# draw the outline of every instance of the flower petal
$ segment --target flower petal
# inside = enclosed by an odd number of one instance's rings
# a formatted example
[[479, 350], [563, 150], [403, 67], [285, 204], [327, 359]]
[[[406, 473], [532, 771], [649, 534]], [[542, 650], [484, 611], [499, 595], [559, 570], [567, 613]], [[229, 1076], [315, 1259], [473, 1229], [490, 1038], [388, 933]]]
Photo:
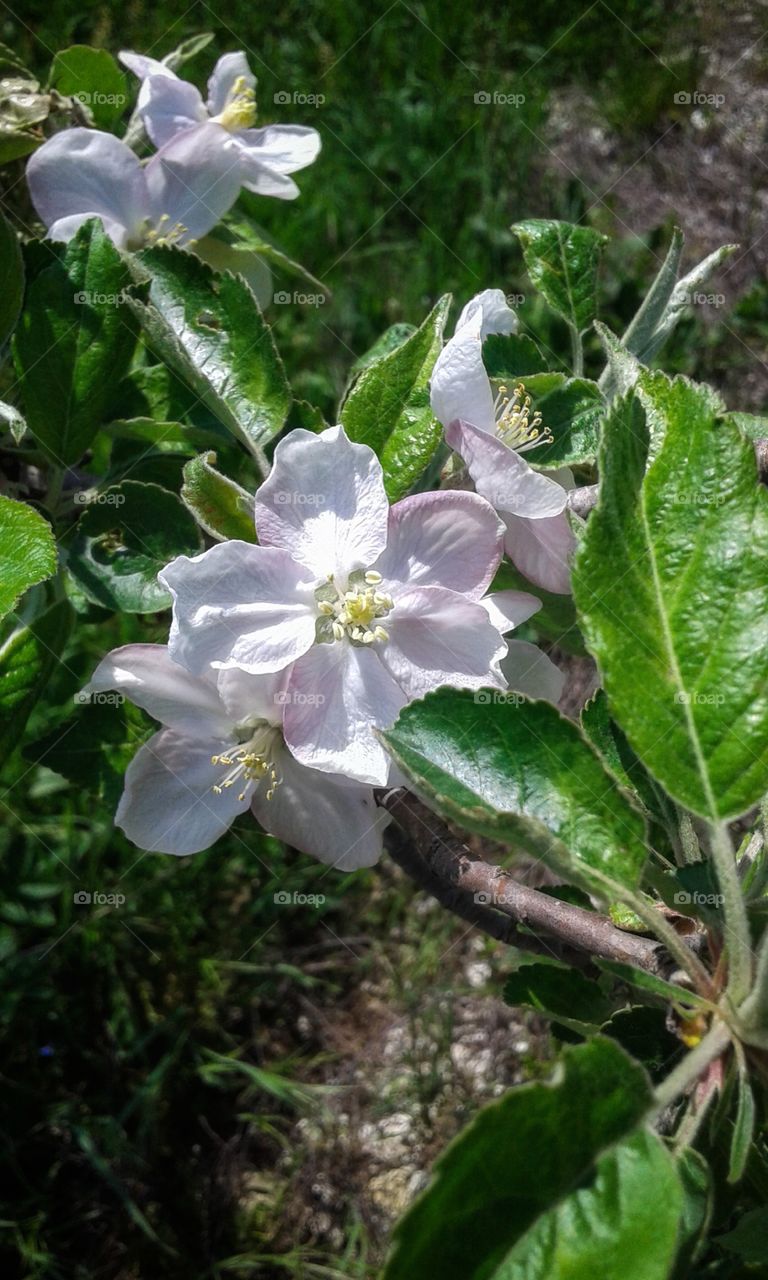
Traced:
[[506, 527], [505, 548], [508, 556], [519, 570], [533, 583], [545, 590], [561, 594], [568, 594], [571, 590], [569, 561], [577, 543], [569, 523], [567, 514], [564, 510], [560, 515], [542, 519], [528, 519], [501, 512]]
[[454, 335], [446, 344], [436, 361], [430, 380], [431, 404], [436, 417], [446, 427], [456, 419], [465, 419], [484, 431], [493, 432], [495, 428], [494, 395], [482, 358], [482, 344], [485, 337], [495, 333], [511, 333], [517, 329], [517, 317], [508, 305], [500, 289], [488, 289], [477, 295], [466, 305], [458, 319]]
[[126, 771], [125, 788], [114, 820], [133, 843], [146, 850], [181, 855], [192, 854], [208, 848], [226, 831], [237, 815], [250, 807], [254, 783], [246, 783], [245, 794], [240, 800], [243, 789], [235, 785], [216, 795], [212, 789], [222, 771], [212, 764], [211, 756], [221, 750], [221, 742], [203, 741], [178, 735], [169, 730], [162, 730], [141, 747]]
[[372, 788], [305, 767], [286, 750], [279, 757], [278, 765], [281, 781], [268, 801], [264, 784], [258, 787], [252, 800], [252, 811], [264, 829], [279, 839], [341, 871], [350, 871], [373, 865], [379, 859], [382, 849], [382, 833], [390, 815], [376, 805]]
[[238, 667], [230, 667], [219, 671], [217, 684], [220, 699], [233, 723], [239, 723], [249, 719], [262, 719], [273, 725], [282, 725], [283, 710], [287, 697], [285, 690], [288, 673], [286, 669], [278, 672], [256, 675], [247, 672]]
[[555, 704], [559, 701], [565, 682], [565, 674], [553, 663], [549, 657], [534, 645], [523, 641], [511, 640], [508, 645], [508, 654], [501, 664], [502, 672], [511, 690], [523, 693], [530, 697], [547, 700]]
[[246, 88], [256, 89], [256, 78], [251, 72], [244, 52], [239, 51], [226, 54], [220, 57], [208, 82], [208, 97], [207, 108], [212, 116], [220, 114], [224, 109], [231, 91], [238, 79], [243, 79]]
[[301, 763], [327, 773], [338, 773], [377, 786], [386, 784], [390, 768], [390, 759], [372, 731], [374, 727], [388, 727], [393, 723], [406, 699], [373, 650], [341, 642], [316, 645], [294, 664], [289, 677], [284, 715], [284, 733], [287, 746]]
[[130, 237], [128, 231], [119, 223], [101, 214], [90, 212], [58, 219], [48, 228], [48, 239], [54, 241], [67, 242], [73, 238], [82, 226], [92, 218], [97, 218], [101, 221], [104, 231], [118, 248], [127, 248]]
[[492, 507], [476, 494], [456, 490], [415, 494], [405, 498], [390, 509], [387, 547], [374, 566], [386, 581], [446, 587], [476, 599], [482, 595], [498, 567], [502, 552], [503, 528]]
[[381, 465], [370, 447], [350, 442], [341, 427], [331, 427], [319, 434], [296, 428], [276, 446], [271, 474], [255, 494], [255, 519], [260, 542], [285, 549], [320, 578], [338, 574], [343, 580], [351, 569], [371, 567], [386, 545], [389, 507], [384, 488]]
[[165, 217], [169, 228], [180, 225], [187, 230], [177, 241], [182, 244], [206, 235], [230, 208], [238, 196], [242, 182], [240, 152], [229, 133], [216, 124], [210, 122], [196, 125], [177, 134], [151, 158], [144, 172], [148, 189], [153, 222], [157, 227], [161, 217]]
[[564, 510], [567, 499], [565, 490], [553, 480], [533, 470], [518, 453], [511, 449], [496, 437], [463, 420], [453, 422], [445, 430], [445, 439], [463, 458], [478, 493], [485, 498], [503, 515], [508, 512], [518, 515], [540, 517], [557, 515]]
[[48, 228], [75, 215], [97, 216], [126, 228], [131, 233], [138, 233], [149, 208], [144, 175], [139, 161], [133, 151], [113, 135], [86, 128], [61, 130], [45, 143], [29, 158], [26, 174], [32, 201], [38, 214]]
[[176, 73], [164, 63], [148, 56], [129, 51], [120, 51], [118, 55], [118, 60], [138, 77], [142, 80], [151, 75], [177, 79]]
[[84, 690], [84, 694], [116, 689], [164, 725], [180, 734], [224, 740], [231, 736], [233, 721], [222, 704], [213, 678], [204, 679], [191, 675], [188, 670], [171, 660], [167, 646], [156, 644], [130, 644], [114, 650], [102, 660]]
[[178, 133], [207, 120], [207, 114], [200, 93], [194, 85], [175, 76], [149, 75], [143, 82], [139, 93], [137, 106], [148, 135], [156, 147], [162, 147]]
[[233, 540], [218, 544], [195, 558], [178, 557], [157, 575], [173, 596], [174, 612], [168, 647], [173, 660], [200, 674], [210, 662], [217, 666], [241, 666], [252, 673], [278, 671], [303, 654], [314, 641], [316, 612], [314, 596], [315, 580], [284, 551]]
[[321, 149], [321, 139], [319, 133], [311, 127], [277, 124], [258, 129], [239, 130], [237, 136], [241, 145], [253, 159], [278, 174], [290, 174], [308, 166], [315, 161]]
[[515, 590], [504, 590], [487, 596], [478, 602], [485, 609], [493, 626], [503, 635], [525, 622], [542, 608], [542, 601], [529, 593]]
[[394, 611], [383, 620], [390, 638], [378, 648], [382, 661], [410, 700], [444, 684], [473, 689], [501, 682], [498, 664], [507, 647], [482, 605], [444, 588], [418, 586], [400, 593], [396, 598]]

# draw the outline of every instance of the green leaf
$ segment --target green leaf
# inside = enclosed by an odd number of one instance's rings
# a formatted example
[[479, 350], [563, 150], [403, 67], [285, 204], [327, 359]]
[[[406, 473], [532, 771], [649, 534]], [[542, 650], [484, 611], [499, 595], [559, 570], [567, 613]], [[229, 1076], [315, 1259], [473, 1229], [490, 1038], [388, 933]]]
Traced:
[[34, 151], [41, 143], [42, 139], [34, 133], [10, 128], [2, 124], [0, 119], [0, 166], [8, 164], [14, 160], [24, 157]]
[[623, 1280], [668, 1280], [678, 1245], [678, 1233], [683, 1207], [683, 1192], [672, 1158], [656, 1135], [643, 1129], [627, 1138], [599, 1160], [593, 1180], [540, 1218], [496, 1270], [481, 1273], [490, 1280], [594, 1280], [598, 1277], [619, 1277]]
[[655, 1084], [668, 1075], [672, 1065], [683, 1053], [681, 1042], [670, 1030], [667, 1024], [667, 1015], [665, 1009], [643, 1004], [639, 1004], [618, 1010], [602, 1027], [602, 1034], [616, 1040], [629, 1055], [643, 1063]]
[[592, 323], [596, 313], [597, 275], [601, 257], [607, 238], [589, 228], [553, 220], [530, 219], [515, 224], [512, 228], [520, 240], [528, 274], [547, 302], [569, 325], [575, 332], [580, 333]]
[[610, 1041], [600, 1038], [564, 1052], [555, 1080], [522, 1085], [481, 1111], [438, 1161], [433, 1182], [396, 1228], [394, 1253], [384, 1273], [384, 1280], [423, 1280], [430, 1275], [446, 1280], [503, 1280], [505, 1260], [524, 1233], [587, 1176], [602, 1153], [633, 1130], [651, 1101], [646, 1073]]
[[139, 257], [152, 276], [148, 304], [132, 301], [146, 331], [152, 348], [190, 385], [212, 413], [257, 454], [283, 428], [291, 400], [287, 379], [269, 328], [248, 285], [240, 278], [227, 274], [218, 277], [192, 254], [171, 248], [157, 248], [143, 252]]
[[433, 366], [441, 348], [443, 331], [451, 296], [445, 295], [418, 329], [400, 345], [368, 365], [354, 383], [341, 409], [341, 421], [350, 439], [369, 445], [382, 461], [386, 491], [390, 501], [396, 501], [408, 491], [423, 473], [440, 443], [442, 428], [432, 413], [429, 398], [429, 380]]
[[76, 702], [82, 703], [76, 715], [63, 725], [59, 724], [52, 731], [24, 748], [24, 760], [43, 765], [64, 777], [83, 793], [97, 796], [111, 808], [116, 805], [124, 786], [126, 768], [138, 748], [151, 732], [142, 713], [115, 691], [96, 695], [100, 701], [88, 705], [88, 694], [76, 694]]
[[593, 963], [616, 978], [646, 993], [657, 996], [667, 1003], [688, 1008], [706, 1008], [706, 1003], [700, 996], [648, 972], [627, 964], [598, 957], [593, 957]]
[[714, 1238], [716, 1243], [746, 1263], [759, 1265], [764, 1264], [768, 1253], [768, 1208], [762, 1207], [751, 1210], [742, 1217], [732, 1231]]
[[552, 435], [552, 443], [539, 445], [526, 451], [526, 460], [538, 467], [554, 468], [594, 461], [597, 453], [600, 423], [606, 411], [606, 406], [597, 384], [585, 378], [568, 378], [563, 373], [550, 372], [533, 375], [524, 379], [525, 392], [531, 396], [532, 410], [542, 413], [542, 428], [548, 428]]
[[216, 453], [208, 452], [193, 459], [184, 466], [184, 482], [181, 492], [182, 501], [205, 531], [218, 540], [237, 539], [252, 542], [257, 542], [253, 512], [253, 496], [236, 483], [215, 469]]
[[0, 578], [0, 619], [13, 609], [19, 598], [28, 588], [52, 576], [56, 572], [57, 554], [53, 531], [49, 523], [30, 506], [0, 495], [0, 563], [3, 569]]
[[[604, 425], [600, 496], [577, 553], [573, 576], [574, 594], [587, 641], [598, 662], [613, 713], [642, 762], [676, 800], [690, 810], [713, 819], [739, 815], [762, 797], [768, 767], [768, 687], [765, 680], [768, 615], [768, 495], [758, 484], [753, 449], [732, 426], [716, 423], [712, 393], [687, 382], [647, 373], [640, 376], [639, 393], [617, 402]], [[653, 415], [657, 415], [658, 452], [646, 475]]]
[[712, 1211], [712, 1182], [709, 1166], [699, 1152], [689, 1147], [682, 1150], [677, 1159], [677, 1170], [683, 1194], [683, 1205], [680, 1227], [680, 1246], [673, 1275], [675, 1280], [682, 1280], [689, 1275], [689, 1268], [697, 1259], [704, 1245]]
[[688, 307], [696, 301], [695, 295], [708, 278], [739, 246], [735, 244], [727, 244], [710, 254], [679, 280], [678, 275], [684, 241], [681, 232], [675, 227], [667, 256], [647, 295], [621, 339], [624, 346], [644, 364], [648, 364], [669, 336]]
[[763, 415], [756, 415], [740, 412], [730, 412], [723, 415], [723, 421], [733, 424], [742, 434], [752, 441], [768, 438], [768, 417]]
[[16, 407], [0, 400], [0, 423], [7, 427], [15, 444], [20, 443], [24, 436], [27, 430], [27, 425], [23, 416]]
[[750, 1155], [755, 1131], [756, 1115], [754, 1095], [748, 1078], [743, 1071], [739, 1071], [736, 1118], [731, 1143], [729, 1161], [728, 1182], [733, 1184], [739, 1182], [743, 1175]]
[[514, 1007], [524, 1006], [542, 1012], [548, 1017], [584, 1034], [595, 1031], [610, 1017], [615, 1004], [606, 997], [596, 982], [590, 980], [576, 970], [548, 964], [528, 963], [520, 966], [506, 981], [503, 994], [505, 1002]]
[[62, 257], [40, 272], [29, 287], [26, 304], [14, 337], [14, 354], [29, 428], [50, 458], [61, 466], [74, 464], [90, 445], [109, 408], [115, 383], [126, 373], [136, 344], [136, 327], [125, 301], [125, 288], [132, 282], [125, 263], [96, 220], [89, 221], [68, 245]]
[[589, 884], [593, 870], [625, 885], [637, 885], [645, 860], [644, 821], [573, 722], [562, 717], [552, 705], [490, 690], [476, 692], [443, 688], [404, 708], [393, 728], [380, 735], [417, 792], [439, 812], [473, 831], [522, 848]]
[[60, 601], [28, 625], [21, 626], [13, 632], [0, 649], [0, 763], [4, 760], [19, 742], [28, 717], [60, 659], [71, 623], [72, 611], [67, 601]]
[[[0, 129], [9, 136], [22, 134], [40, 124], [48, 117], [50, 110], [50, 95], [39, 92], [39, 83], [35, 80], [14, 75], [0, 79]], [[37, 146], [43, 139], [32, 132], [29, 136], [35, 137]]]
[[617, 336], [601, 322], [596, 321], [594, 327], [606, 355], [607, 363], [598, 384], [608, 402], [625, 393], [634, 386], [643, 367], [635, 356], [628, 350]]
[[0, 214], [0, 345], [4, 344], [15, 328], [21, 308], [24, 288], [24, 272], [21, 252], [16, 234], [8, 221]]
[[491, 334], [483, 341], [482, 352], [484, 366], [490, 379], [501, 382], [513, 383], [529, 375], [548, 372], [547, 361], [535, 342], [528, 335], [510, 334]]
[[203, 545], [194, 519], [174, 494], [156, 485], [127, 480], [99, 494], [79, 520], [69, 554], [68, 568], [87, 599], [108, 609], [132, 612], [155, 612], [169, 607], [170, 596], [157, 580], [157, 572], [178, 554], [196, 555]]
[[128, 101], [126, 78], [113, 57], [105, 50], [83, 45], [74, 45], [56, 53], [51, 67], [50, 84], [63, 96], [74, 98], [87, 108], [99, 128], [110, 129], [121, 116]]

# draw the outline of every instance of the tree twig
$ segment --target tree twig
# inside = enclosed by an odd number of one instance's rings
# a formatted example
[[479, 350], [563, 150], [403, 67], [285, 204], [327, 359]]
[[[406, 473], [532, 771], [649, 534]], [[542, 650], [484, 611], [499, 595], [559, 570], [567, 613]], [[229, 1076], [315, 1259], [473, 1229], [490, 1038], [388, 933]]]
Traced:
[[591, 955], [622, 962], [668, 978], [676, 966], [664, 947], [654, 939], [620, 930], [605, 916], [571, 904], [518, 882], [507, 870], [476, 857], [431, 810], [410, 793], [400, 790], [379, 794], [379, 803], [389, 811], [402, 833], [392, 832], [389, 844], [393, 858], [415, 882], [433, 894], [443, 905], [499, 941], [540, 953], [565, 948], [583, 964]]

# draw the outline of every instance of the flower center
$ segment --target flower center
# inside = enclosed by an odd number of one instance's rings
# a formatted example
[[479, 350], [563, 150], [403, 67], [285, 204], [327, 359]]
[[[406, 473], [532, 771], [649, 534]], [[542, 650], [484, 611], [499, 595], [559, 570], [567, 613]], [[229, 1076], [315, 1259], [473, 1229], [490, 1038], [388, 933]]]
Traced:
[[252, 127], [255, 123], [257, 111], [255, 93], [254, 89], [248, 86], [244, 77], [240, 76], [235, 81], [228, 95], [225, 106], [221, 113], [212, 119], [230, 132]]
[[243, 785], [237, 800], [244, 801], [248, 783], [268, 778], [270, 783], [265, 797], [270, 800], [281, 780], [275, 767], [276, 747], [280, 733], [276, 727], [263, 720], [244, 722], [240, 729], [244, 737], [240, 745], [223, 753], [211, 756], [211, 765], [223, 766], [226, 771], [212, 788], [214, 794], [219, 795], [237, 783]]
[[336, 584], [332, 575], [324, 586], [316, 591], [320, 616], [317, 621], [316, 638], [319, 643], [342, 640], [346, 638], [356, 645], [369, 645], [376, 641], [385, 641], [389, 638], [386, 629], [378, 624], [377, 620], [386, 616], [394, 606], [391, 596], [377, 589], [383, 579], [376, 570], [360, 571], [350, 574], [347, 588], [343, 590]]
[[[188, 228], [180, 222], [171, 225], [169, 214], [162, 214], [154, 227], [147, 221], [144, 236], [145, 244], [152, 247], [172, 245], [176, 243], [188, 232]], [[186, 245], [190, 245], [195, 242], [190, 240]]]
[[550, 429], [541, 427], [542, 417], [538, 411], [531, 413], [531, 397], [526, 394], [524, 385], [519, 382], [510, 397], [507, 386], [501, 383], [494, 405], [494, 414], [496, 422], [496, 434], [506, 445], [518, 452], [522, 452], [542, 444], [549, 444], [554, 441]]

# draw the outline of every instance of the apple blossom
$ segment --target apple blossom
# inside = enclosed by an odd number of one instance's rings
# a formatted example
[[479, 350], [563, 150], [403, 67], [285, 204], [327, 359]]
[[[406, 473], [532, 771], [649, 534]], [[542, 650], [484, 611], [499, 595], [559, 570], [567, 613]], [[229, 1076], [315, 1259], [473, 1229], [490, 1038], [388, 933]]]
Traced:
[[[321, 141], [316, 129], [295, 125], [269, 125], [258, 129], [253, 127], [256, 119], [255, 80], [243, 52], [229, 53], [219, 59], [209, 80], [207, 103], [194, 85], [178, 76], [164, 63], [130, 52], [122, 52], [119, 59], [142, 80], [137, 109], [150, 139], [160, 148], [183, 132], [193, 146], [213, 128], [220, 149], [238, 172], [241, 185], [258, 194], [287, 199], [298, 197], [299, 189], [288, 175], [313, 163], [320, 151]], [[207, 156], [201, 155], [201, 168], [208, 164]]]
[[267, 832], [343, 871], [371, 865], [378, 859], [387, 815], [375, 805], [372, 788], [306, 768], [285, 749], [281, 725], [286, 695], [283, 675], [251, 675], [236, 669], [195, 677], [171, 660], [166, 645], [134, 644], [116, 649], [101, 661], [85, 691], [118, 690], [165, 726], [140, 748], [126, 771], [125, 786], [115, 821], [135, 844], [146, 850], [187, 855], [207, 848], [225, 832], [238, 815], [250, 809]]
[[111, 134], [83, 128], [64, 130], [50, 138], [29, 159], [26, 174], [32, 201], [52, 240], [68, 241], [89, 218], [100, 218], [106, 232], [118, 247], [132, 249], [166, 243], [188, 246], [212, 229], [236, 199], [241, 185], [237, 167], [220, 146], [217, 127], [208, 124], [192, 138], [180, 133], [143, 165], [129, 147]]
[[[380, 462], [369, 446], [352, 443], [338, 425], [318, 434], [295, 429], [276, 447], [272, 471], [255, 496], [255, 519], [260, 546], [238, 541], [224, 542], [193, 558], [179, 556], [158, 575], [174, 597], [169, 649], [173, 659], [199, 674], [210, 664], [223, 671], [238, 667], [255, 674], [287, 668], [284, 738], [296, 758], [308, 766], [384, 786], [391, 764], [373, 729], [390, 726], [405, 702], [441, 685], [507, 687], [499, 665], [508, 648], [501, 634], [533, 615], [541, 603], [525, 592], [502, 592], [482, 599], [502, 557], [502, 527], [491, 506], [476, 494], [454, 491], [411, 495], [389, 509]], [[319, 691], [325, 696], [321, 704], [308, 696]]]
[[458, 319], [455, 332], [438, 357], [431, 377], [431, 404], [436, 417], [444, 425], [446, 440], [463, 458], [476, 489], [498, 512], [506, 527], [505, 550], [515, 565], [535, 584], [552, 592], [567, 593], [570, 589], [569, 555], [576, 545], [566, 511], [567, 492], [559, 481], [564, 475], [549, 476], [531, 468], [521, 455], [545, 439], [538, 413], [531, 415], [530, 401], [521, 385], [511, 392], [504, 385], [495, 393], [483, 363], [482, 343], [490, 334], [509, 334], [517, 329], [517, 318], [498, 288], [480, 292], [466, 305]]

